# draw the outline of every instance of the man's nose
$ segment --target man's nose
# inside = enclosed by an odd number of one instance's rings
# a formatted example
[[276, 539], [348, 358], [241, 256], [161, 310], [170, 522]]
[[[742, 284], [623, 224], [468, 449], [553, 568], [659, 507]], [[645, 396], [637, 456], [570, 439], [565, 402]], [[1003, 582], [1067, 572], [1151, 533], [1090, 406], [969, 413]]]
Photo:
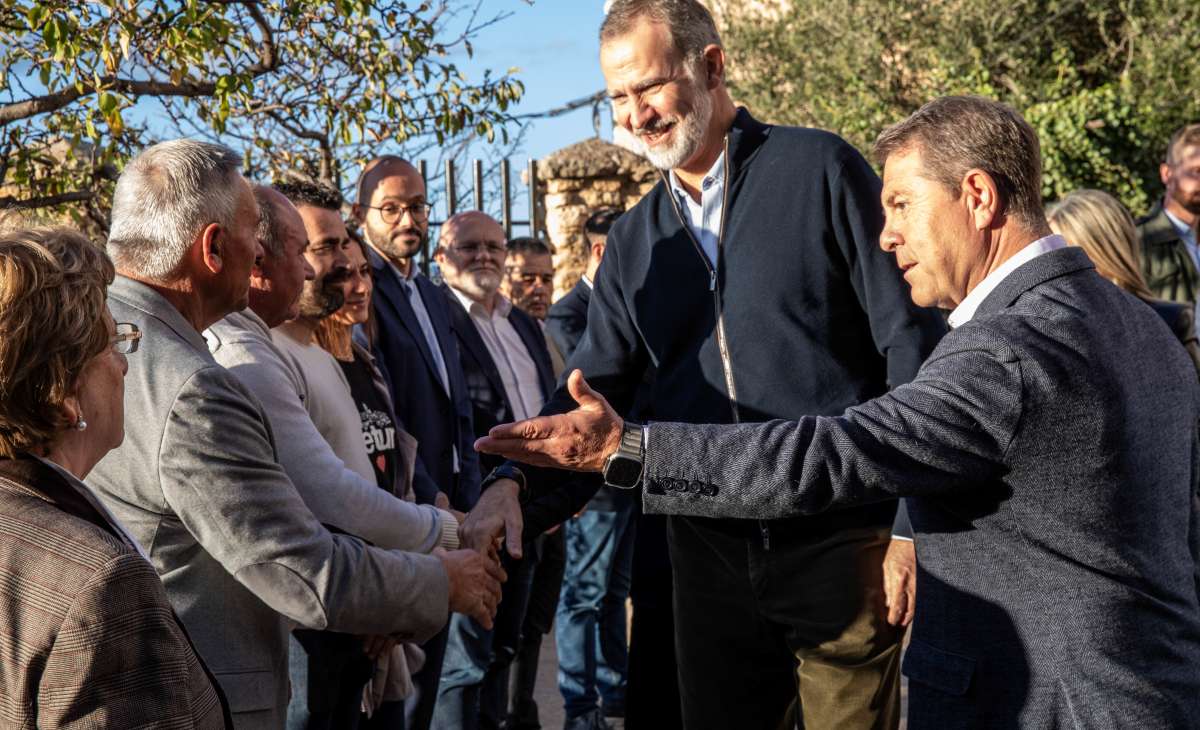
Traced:
[[633, 109], [631, 113], [632, 122], [635, 130], [640, 130], [647, 126], [657, 115], [653, 108], [646, 104], [638, 97], [633, 103]]
[[881, 233], [880, 238], [880, 245], [883, 251], [890, 253], [894, 251], [896, 247], [900, 244], [900, 238], [898, 234], [885, 225], [884, 229]]

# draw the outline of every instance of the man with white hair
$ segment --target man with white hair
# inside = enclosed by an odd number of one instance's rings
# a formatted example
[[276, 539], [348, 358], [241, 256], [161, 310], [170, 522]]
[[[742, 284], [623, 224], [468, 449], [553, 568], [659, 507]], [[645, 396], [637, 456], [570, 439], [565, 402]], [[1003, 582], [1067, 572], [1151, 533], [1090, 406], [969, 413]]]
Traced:
[[[239, 172], [241, 157], [224, 146], [183, 139], [146, 148], [128, 164], [116, 186], [108, 248], [119, 274], [109, 290], [109, 305], [116, 318], [136, 323], [144, 334], [147, 357], [130, 367], [126, 380], [126, 439], [93, 470], [87, 480], [147, 552], [189, 633], [227, 695], [237, 729], [282, 729], [288, 696], [287, 633], [294, 624], [364, 634], [390, 634], [401, 640], [419, 640], [440, 630], [461, 591], [486, 614], [494, 610], [502, 573], [476, 552], [461, 551], [428, 556], [370, 547], [357, 537], [331, 534], [314, 516], [280, 465], [271, 422], [255, 394], [213, 359], [201, 332], [227, 315], [247, 307], [251, 272], [263, 254], [254, 234], [260, 215], [250, 186]], [[427, 595], [415, 595], [406, 588], [419, 585]]]

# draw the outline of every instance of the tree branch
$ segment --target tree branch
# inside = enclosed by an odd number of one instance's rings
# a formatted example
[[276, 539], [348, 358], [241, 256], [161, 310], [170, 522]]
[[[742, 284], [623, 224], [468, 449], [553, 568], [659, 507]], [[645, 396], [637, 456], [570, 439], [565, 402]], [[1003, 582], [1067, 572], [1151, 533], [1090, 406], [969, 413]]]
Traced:
[[75, 191], [54, 195], [23, 199], [19, 199], [13, 196], [6, 196], [0, 197], [0, 209], [9, 209], [26, 210], [50, 207], [67, 203], [87, 201], [92, 199], [93, 193], [86, 191]]
[[[81, 88], [72, 85], [60, 91], [16, 102], [0, 105], [0, 127], [15, 121], [64, 108], [83, 97], [101, 90], [111, 89], [128, 96], [189, 97], [212, 96], [216, 91], [216, 81], [187, 81], [178, 84], [154, 80], [136, 80], [109, 75], [100, 78], [100, 84], [83, 82], [84, 76], [80, 76]], [[256, 78], [272, 71], [278, 66], [279, 60], [272, 29], [257, 2], [242, 2], [263, 35], [258, 47], [258, 62], [248, 67], [245, 72]]]

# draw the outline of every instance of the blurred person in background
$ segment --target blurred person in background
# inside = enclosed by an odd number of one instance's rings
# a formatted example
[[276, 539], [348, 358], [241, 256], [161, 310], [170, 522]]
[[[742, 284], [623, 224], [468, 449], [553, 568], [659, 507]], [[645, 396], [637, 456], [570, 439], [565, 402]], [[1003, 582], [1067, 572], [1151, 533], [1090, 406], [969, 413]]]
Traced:
[[1183, 345], [1200, 373], [1200, 343], [1196, 335], [1193, 308], [1186, 303], [1178, 303], [1155, 298], [1144, 280], [1136, 229], [1128, 210], [1116, 199], [1102, 191], [1085, 189], [1072, 192], [1049, 208], [1047, 216], [1051, 229], [1065, 238], [1069, 244], [1081, 247], [1088, 255], [1100, 275], [1147, 303], [1160, 315]]
[[[536, 414], [555, 384], [544, 334], [534, 318], [517, 308], [499, 291], [508, 249], [501, 224], [480, 211], [457, 213], [442, 226], [435, 257], [445, 280], [444, 294], [473, 409], [472, 418], [478, 436], [486, 435], [490, 427], [518, 413]], [[509, 670], [518, 648], [536, 566], [536, 548], [526, 557], [506, 555], [503, 562], [510, 575], [493, 631], [467, 616], [453, 617], [432, 727], [444, 730], [502, 727], [508, 713]], [[489, 469], [499, 461], [490, 457], [480, 462]], [[531, 544], [538, 545], [538, 536], [530, 535]]]
[[[519, 237], [508, 240], [508, 251], [500, 291], [518, 308], [530, 315], [541, 325], [543, 332], [547, 332], [546, 321], [554, 290], [554, 277], [553, 248], [547, 242], [531, 237]], [[559, 376], [565, 368], [565, 356], [547, 334], [546, 341], [555, 377]]]
[[229, 724], [226, 702], [172, 609], [161, 581], [138, 545], [81, 479], [124, 438], [124, 380], [128, 355], [137, 351], [141, 333], [134, 325], [114, 322], [105, 303], [106, 288], [114, 278], [114, 267], [102, 251], [77, 232], [64, 228], [31, 228], [0, 234], [0, 576], [0, 718], [11, 727], [164, 727], [217, 730]]
[[1168, 143], [1163, 161], [1159, 166], [1160, 178], [1165, 188], [1163, 197], [1137, 224], [1137, 234], [1141, 242], [1143, 271], [1149, 290], [1155, 298], [1196, 304], [1200, 288], [1200, 277], [1197, 272], [1200, 259], [1196, 228], [1200, 218], [1200, 124], [1189, 124], [1174, 132]]
[[[542, 639], [552, 629], [566, 561], [564, 534], [559, 528], [547, 532], [534, 541], [536, 560], [529, 597], [511, 673], [508, 726], [509, 730], [534, 730], [540, 727], [539, 710], [534, 697]], [[560, 376], [565, 367], [565, 357], [549, 334], [546, 322], [554, 287], [553, 248], [544, 241], [530, 236], [509, 239], [500, 292], [518, 308], [535, 319], [542, 330], [555, 379]]]

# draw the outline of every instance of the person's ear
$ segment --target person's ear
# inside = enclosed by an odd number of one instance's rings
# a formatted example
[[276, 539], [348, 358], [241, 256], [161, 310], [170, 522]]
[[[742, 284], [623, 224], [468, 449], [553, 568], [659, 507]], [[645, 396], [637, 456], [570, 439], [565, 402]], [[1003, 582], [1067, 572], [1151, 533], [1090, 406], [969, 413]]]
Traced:
[[961, 194], [976, 230], [985, 230], [993, 227], [1001, 214], [1001, 204], [997, 186], [991, 175], [981, 169], [971, 169], [964, 175], [961, 186]]
[[58, 407], [60, 414], [60, 418], [64, 428], [69, 430], [75, 427], [78, 422], [83, 418], [82, 408], [77, 395], [73, 394], [67, 396]]
[[723, 85], [725, 73], [725, 55], [723, 50], [719, 45], [711, 44], [706, 46], [703, 52], [704, 79], [706, 88], [711, 90]]
[[226, 240], [225, 232], [219, 224], [211, 223], [203, 229], [195, 244], [200, 247], [199, 256], [205, 268], [215, 276], [223, 270]]
[[601, 260], [604, 255], [606, 244], [602, 242], [592, 242], [591, 247], [590, 254], [593, 259], [597, 260]]
[[366, 208], [358, 203], [354, 203], [351, 207], [351, 218], [361, 226], [364, 224], [365, 220]]
[[1164, 186], [1169, 184], [1171, 176], [1171, 166], [1165, 162], [1159, 165], [1160, 179]]

